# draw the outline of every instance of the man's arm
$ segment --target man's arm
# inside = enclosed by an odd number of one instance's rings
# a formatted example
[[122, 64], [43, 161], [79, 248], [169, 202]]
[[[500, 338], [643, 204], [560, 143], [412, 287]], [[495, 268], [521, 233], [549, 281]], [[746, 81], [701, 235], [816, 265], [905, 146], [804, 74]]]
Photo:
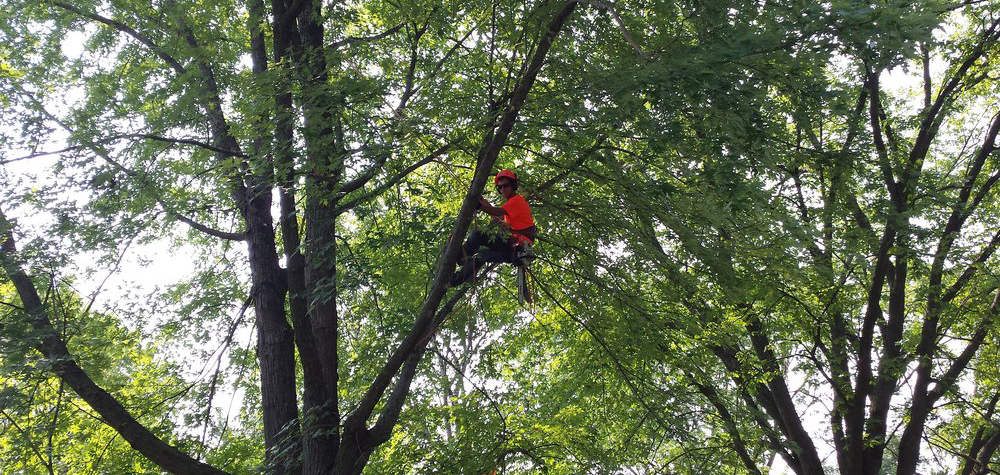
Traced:
[[501, 218], [508, 213], [504, 209], [500, 207], [496, 207], [490, 204], [491, 203], [481, 196], [480, 200], [481, 210], [482, 211], [496, 218]]

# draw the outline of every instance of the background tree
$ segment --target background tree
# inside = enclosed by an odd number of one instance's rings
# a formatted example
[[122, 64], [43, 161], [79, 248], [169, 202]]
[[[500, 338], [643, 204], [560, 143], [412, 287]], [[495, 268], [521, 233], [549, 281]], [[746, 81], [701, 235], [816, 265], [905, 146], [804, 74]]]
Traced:
[[[82, 164], [83, 181], [110, 194], [90, 202], [87, 212], [116, 220], [124, 208], [146, 218], [158, 211], [214, 238], [247, 243], [250, 299], [255, 313], [262, 413], [269, 472], [360, 473], [374, 448], [387, 441], [400, 413], [428, 338], [461, 294], [442, 307], [446, 283], [478, 198], [553, 42], [577, 4], [508, 5], [483, 11], [461, 5], [365, 5], [325, 8], [314, 2], [255, 2], [249, 4], [166, 2], [158, 6], [75, 4], [57, 1], [38, 5], [15, 3], [7, 7], [10, 43], [32, 52], [13, 64], [9, 88], [31, 120], [64, 129], [80, 157], [101, 159], [100, 165]], [[338, 222], [356, 207], [378, 197], [409, 174], [459, 146], [472, 148], [464, 158], [476, 168], [447, 246], [421, 305], [405, 308], [411, 324], [395, 333], [381, 366], [361, 374], [341, 402], [337, 257]], [[64, 362], [55, 371], [136, 449], [168, 472], [220, 473], [215, 469], [170, 446], [138, 422], [75, 363], [62, 340], [52, 332], [51, 318], [15, 247], [11, 224], [4, 218], [4, 268], [18, 292], [26, 317], [40, 333], [39, 351]], [[490, 36], [491, 56], [499, 58], [496, 45], [510, 39], [501, 61], [480, 63], [481, 77], [470, 82], [489, 95], [476, 95], [479, 110], [456, 123], [426, 121], [436, 108], [438, 89], [453, 86], [438, 79], [455, 73], [458, 54], [488, 16], [494, 20], [510, 15], [526, 28]], [[82, 23], [98, 27], [84, 61], [69, 61], [59, 48], [65, 34]], [[46, 108], [52, 94], [66, 94], [65, 75], [83, 78], [88, 86], [81, 100], [63, 116]], [[296, 389], [296, 351], [302, 370], [302, 405], [300, 414]], [[344, 49], [369, 45], [369, 54], [346, 55]], [[454, 24], [465, 25], [464, 38], [449, 38]], [[385, 30], [369, 37], [349, 36], [356, 30]], [[276, 189], [280, 214], [272, 216], [272, 191]], [[95, 231], [123, 230], [98, 222]], [[423, 120], [408, 119], [413, 104]], [[172, 151], [178, 146], [193, 146], [187, 153]], [[287, 267], [279, 266], [279, 242]], [[144, 220], [128, 216], [135, 228]]]
[[[54, 1], [3, 4], [0, 97], [6, 104], [4, 146], [28, 151], [4, 164], [58, 155], [50, 185], [31, 189], [6, 176], [3, 218], [5, 279], [18, 293], [6, 317], [33, 331], [24, 340], [54, 364], [50, 368], [146, 459], [175, 474], [249, 471], [248, 454], [269, 473], [480, 473], [588, 472], [765, 473], [778, 459], [794, 473], [915, 473], [918, 466], [986, 474], [999, 441], [991, 421], [997, 401], [992, 368], [995, 303], [995, 89], [992, 60], [997, 41], [995, 2], [697, 2], [645, 0], [620, 5], [602, 2], [360, 2], [323, 5], [314, 1], [111, 3]], [[180, 397], [193, 408], [175, 426], [151, 429], [92, 373], [92, 360], [121, 358], [114, 352], [81, 353], [58, 332], [60, 312], [86, 316], [78, 303], [57, 311], [46, 295], [80, 252], [96, 253], [110, 269], [134, 246], [164, 238], [199, 261], [189, 280], [100, 314], [161, 344], [157, 356], [188, 350], [210, 362], [217, 346], [230, 363]], [[514, 303], [509, 267], [488, 268], [490, 283], [445, 290], [462, 237], [474, 222], [474, 205], [490, 176], [499, 167], [516, 167], [543, 231], [533, 275], [537, 306], [523, 314]], [[245, 402], [236, 427], [208, 412], [216, 385], [237, 388]], [[252, 321], [256, 362], [235, 337]], [[917, 76], [916, 94], [891, 84], [885, 77]], [[26, 219], [31, 209], [44, 209], [47, 222]], [[31, 406], [52, 412], [48, 395]], [[182, 375], [148, 370], [166, 382]], [[21, 345], [9, 355], [34, 354]]]
[[[607, 346], [633, 349], [618, 358], [643, 360], [631, 378], [646, 383], [666, 375], [701, 394], [700, 407], [712, 407], [702, 420], [750, 473], [763, 473], [774, 453], [795, 473], [916, 473], [918, 465], [963, 467], [966, 474], [994, 452], [987, 429], [955, 439], [969, 421], [954, 414], [992, 417], [994, 388], [979, 383], [990, 371], [990, 350], [982, 351], [995, 327], [997, 281], [991, 271], [997, 240], [990, 202], [995, 201], [996, 104], [985, 90], [992, 90], [990, 52], [996, 49], [995, 6], [888, 3], [872, 7], [849, 3], [818, 7], [805, 17], [744, 9], [724, 14], [734, 25], [763, 26], [755, 42], [687, 44], [708, 53], [716, 78], [694, 91], [715, 91], [693, 115], [670, 104], [684, 84], [666, 80], [636, 91], [649, 112], [636, 108], [630, 136], [608, 140], [618, 146], [617, 158], [595, 164], [583, 184], [608, 212], [588, 224], [600, 228], [596, 249], [625, 245], [594, 260], [595, 247], [579, 249], [563, 271], [579, 275], [577, 287], [569, 292], [579, 303], [575, 310], [620, 337]], [[904, 64], [924, 73], [917, 104], [881, 86], [888, 71]], [[672, 394], [678, 385], [637, 384], [636, 397]], [[712, 38], [714, 24], [692, 20], [693, 38]], [[768, 21], [797, 25], [788, 44]], [[756, 48], [767, 44], [782, 45], [784, 52]], [[711, 6], [691, 18], [712, 18]], [[578, 235], [558, 240], [575, 244], [585, 239]], [[942, 24], [950, 36], [932, 31]], [[660, 138], [665, 130], [682, 138]], [[606, 316], [625, 313], [620, 323]]]

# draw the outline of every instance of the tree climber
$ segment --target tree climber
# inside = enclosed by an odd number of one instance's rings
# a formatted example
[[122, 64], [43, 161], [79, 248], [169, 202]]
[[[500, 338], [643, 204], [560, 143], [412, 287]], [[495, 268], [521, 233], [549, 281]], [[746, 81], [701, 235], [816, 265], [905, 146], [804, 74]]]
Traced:
[[462, 254], [459, 259], [461, 269], [452, 275], [450, 283], [453, 287], [469, 281], [475, 276], [475, 272], [488, 262], [500, 262], [513, 263], [517, 247], [533, 243], [538, 233], [527, 200], [521, 195], [516, 193], [518, 182], [517, 176], [511, 170], [503, 170], [496, 174], [494, 181], [496, 189], [506, 201], [499, 207], [492, 206], [485, 198], [480, 197], [479, 209], [492, 216], [493, 221], [497, 222], [501, 228], [501, 234], [488, 234], [477, 229], [472, 232], [462, 248]]

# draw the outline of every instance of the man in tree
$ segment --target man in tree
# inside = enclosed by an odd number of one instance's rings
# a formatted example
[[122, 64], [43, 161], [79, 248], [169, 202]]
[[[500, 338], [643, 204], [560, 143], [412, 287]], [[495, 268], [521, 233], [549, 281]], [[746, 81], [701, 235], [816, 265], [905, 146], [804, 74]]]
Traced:
[[517, 176], [511, 170], [503, 170], [496, 175], [494, 181], [496, 189], [506, 201], [501, 207], [496, 207], [483, 197], [480, 198], [480, 210], [492, 216], [493, 220], [501, 226], [501, 234], [488, 234], [477, 229], [472, 232], [463, 247], [463, 254], [460, 259], [461, 269], [453, 274], [450, 282], [451, 286], [457, 286], [472, 279], [476, 271], [488, 262], [514, 262], [516, 248], [527, 243], [533, 243], [537, 234], [537, 230], [527, 200], [521, 195], [516, 193], [518, 182]]

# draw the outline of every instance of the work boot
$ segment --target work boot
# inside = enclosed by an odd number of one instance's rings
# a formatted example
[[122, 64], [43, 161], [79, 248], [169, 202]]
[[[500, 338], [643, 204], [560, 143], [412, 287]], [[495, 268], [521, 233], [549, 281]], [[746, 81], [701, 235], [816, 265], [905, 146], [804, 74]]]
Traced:
[[448, 288], [452, 288], [460, 286], [463, 282], [461, 278], [462, 271], [453, 272], [448, 283]]

